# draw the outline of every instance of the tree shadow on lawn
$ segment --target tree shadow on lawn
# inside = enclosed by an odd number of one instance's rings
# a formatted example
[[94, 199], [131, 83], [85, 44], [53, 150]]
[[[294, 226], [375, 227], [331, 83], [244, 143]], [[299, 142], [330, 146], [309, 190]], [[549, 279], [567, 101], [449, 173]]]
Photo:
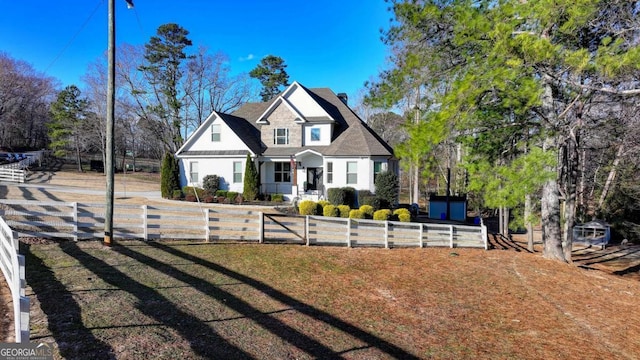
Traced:
[[[188, 340], [193, 351], [199, 355], [208, 358], [216, 357], [230, 359], [253, 359], [250, 355], [227, 341], [219, 335], [215, 333], [213, 329], [196, 317], [187, 313], [176, 306], [168, 299], [159, 293], [157, 289], [147, 286], [133, 279], [113, 266], [79, 248], [76, 243], [69, 243], [61, 247], [66, 254], [76, 259], [86, 268], [107, 283], [132, 295], [138, 300], [137, 310], [155, 320], [157, 324], [161, 324], [170, 327], [175, 330], [184, 338]], [[82, 354], [73, 354], [77, 357], [91, 356], [82, 348]], [[75, 342], [85, 344], [87, 339], [74, 338]], [[119, 251], [126, 253], [121, 246], [115, 246]]]
[[209, 261], [160, 243], [150, 242], [148, 245], [193, 263], [204, 267], [247, 285], [260, 292], [317, 321], [324, 323], [361, 341], [368, 345], [339, 352], [333, 350], [327, 346], [295, 329], [275, 318], [259, 311], [245, 301], [230, 293], [206, 281], [188, 274], [140, 253], [133, 251], [128, 247], [116, 247], [116, 250], [168, 275], [191, 285], [208, 296], [221, 300], [226, 299], [225, 305], [254, 321], [262, 327], [286, 342], [300, 349], [315, 358], [342, 358], [341, 354], [367, 348], [375, 348], [393, 357], [401, 359], [419, 359], [415, 355], [411, 354], [389, 342], [344, 321], [326, 312], [299, 301], [276, 289], [262, 282]]
[[[27, 270], [26, 275], [28, 283], [38, 300], [42, 311], [47, 315], [49, 331], [58, 344], [60, 355], [65, 358], [78, 358], [76, 343], [81, 339], [83, 346], [82, 352], [94, 359], [114, 359], [113, 349], [106, 343], [96, 338], [82, 323], [81, 309], [78, 303], [73, 299], [73, 295], [63, 284], [59, 282], [52, 270], [38, 257], [31, 252], [30, 245], [21, 243], [21, 250], [25, 256]], [[30, 340], [38, 340], [32, 336]]]

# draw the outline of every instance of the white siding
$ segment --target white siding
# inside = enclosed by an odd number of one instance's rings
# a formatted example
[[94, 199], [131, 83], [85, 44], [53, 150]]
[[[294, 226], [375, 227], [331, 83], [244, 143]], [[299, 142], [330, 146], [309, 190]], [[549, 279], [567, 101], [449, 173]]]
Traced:
[[[303, 146], [327, 146], [331, 144], [332, 124], [305, 124], [304, 129]], [[312, 129], [317, 129], [320, 133], [320, 140], [316, 141], [312, 140]]]
[[[201, 187], [202, 185], [203, 178], [208, 175], [217, 175], [220, 179], [220, 189], [241, 192], [243, 191], [243, 183], [233, 183], [233, 176], [234, 172], [233, 165], [234, 162], [241, 162], [243, 175], [246, 165], [246, 156], [240, 157], [234, 157], [214, 159], [204, 158], [198, 158], [180, 159], [181, 179], [181, 186], [189, 185], [191, 186], [195, 185]], [[198, 174], [199, 178], [197, 183], [189, 183], [188, 175], [189, 163], [194, 161], [198, 161]], [[183, 169], [187, 169], [186, 175]]]
[[305, 117], [325, 117], [329, 115], [327, 113], [305, 90], [298, 86], [286, 97], [290, 104], [301, 114]]
[[[222, 150], [248, 150], [248, 148], [240, 138], [230, 129], [226, 123], [217, 118], [213, 122], [204, 126], [197, 132], [192, 135], [197, 136], [186, 150], [191, 151]], [[211, 141], [211, 125], [216, 124], [220, 125], [220, 141]]]

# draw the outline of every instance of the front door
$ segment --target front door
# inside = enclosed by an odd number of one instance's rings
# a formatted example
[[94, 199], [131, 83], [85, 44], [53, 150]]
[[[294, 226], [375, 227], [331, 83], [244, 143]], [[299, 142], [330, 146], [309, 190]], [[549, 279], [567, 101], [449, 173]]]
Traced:
[[321, 189], [322, 185], [322, 168], [307, 168], [307, 185], [306, 190], [317, 190]]

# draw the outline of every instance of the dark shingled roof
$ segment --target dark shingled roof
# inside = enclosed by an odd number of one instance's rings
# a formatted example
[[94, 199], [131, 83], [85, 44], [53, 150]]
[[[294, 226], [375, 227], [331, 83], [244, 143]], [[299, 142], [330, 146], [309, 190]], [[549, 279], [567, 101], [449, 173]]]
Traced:
[[[235, 120], [233, 129], [255, 153], [254, 147], [261, 146], [262, 151], [258, 152], [268, 156], [287, 156], [310, 149], [329, 156], [393, 156], [393, 149], [369, 127], [329, 88], [316, 88], [308, 89], [301, 85], [309, 94], [336, 122], [331, 145], [327, 146], [309, 146], [293, 148], [274, 147], [270, 148], [260, 142], [259, 126], [256, 122], [276, 98], [264, 103], [247, 103], [231, 114], [225, 116], [225, 121], [228, 116], [245, 121]], [[311, 118], [309, 122], [321, 122], [329, 120], [328, 118]], [[256, 138], [250, 139], [251, 135]]]

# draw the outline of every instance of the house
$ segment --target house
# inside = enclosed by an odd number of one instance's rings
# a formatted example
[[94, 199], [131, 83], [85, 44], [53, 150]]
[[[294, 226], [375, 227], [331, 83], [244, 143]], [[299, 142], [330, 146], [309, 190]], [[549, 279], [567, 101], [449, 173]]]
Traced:
[[217, 175], [220, 179], [220, 189], [242, 192], [246, 157], [248, 153], [256, 165], [260, 178], [260, 192], [264, 194], [280, 193], [289, 201], [297, 197], [316, 200], [327, 197], [328, 188], [349, 186], [359, 190], [375, 191], [374, 180], [377, 174], [387, 169], [397, 172], [397, 161], [391, 148], [348, 107], [345, 94], [336, 94], [328, 88], [307, 88], [294, 81], [290, 86], [275, 98], [265, 103], [247, 103], [231, 114], [213, 112], [175, 154], [179, 161], [181, 186], [200, 186], [205, 175]]

